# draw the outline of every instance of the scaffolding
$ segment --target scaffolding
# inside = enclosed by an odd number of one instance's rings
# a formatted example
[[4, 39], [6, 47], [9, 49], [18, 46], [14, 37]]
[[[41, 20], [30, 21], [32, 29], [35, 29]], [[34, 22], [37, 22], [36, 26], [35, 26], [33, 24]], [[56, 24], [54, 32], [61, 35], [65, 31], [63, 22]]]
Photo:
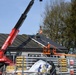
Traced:
[[[75, 74], [72, 75], [75, 75], [76, 73], [75, 68], [76, 64], [75, 66], [76, 62], [76, 58], [72, 57], [60, 57], [53, 55], [52, 55], [49, 57], [43, 55], [43, 57], [41, 54], [41, 57], [39, 53], [39, 57], [37, 57], [36, 53], [34, 57], [34, 55], [30, 56], [17, 56], [16, 58], [13, 56], [14, 61], [12, 61], [16, 63], [12, 66], [9, 66], [5, 67], [4, 65], [3, 75], [51, 75], [49, 74], [53, 75], [51, 73], [56, 71], [56, 75], [65, 75], [63, 74], [68, 75], [70, 75], [70, 72]], [[38, 61], [39, 60], [44, 60], [47, 64], [47, 62], [51, 62], [52, 61], [54, 63], [55, 67], [50, 74], [45, 71], [41, 72], [35, 71], [29, 71], [29, 70], [32, 66], [32, 65]]]

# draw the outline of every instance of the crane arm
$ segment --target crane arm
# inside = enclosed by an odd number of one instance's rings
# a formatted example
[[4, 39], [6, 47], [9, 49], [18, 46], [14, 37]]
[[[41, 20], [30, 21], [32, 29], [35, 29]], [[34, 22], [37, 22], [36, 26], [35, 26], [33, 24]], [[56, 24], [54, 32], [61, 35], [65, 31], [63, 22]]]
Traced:
[[24, 12], [21, 16], [16, 24], [9, 35], [5, 42], [1, 48], [1, 50], [5, 50], [4, 51], [8, 48], [7, 47], [11, 45], [16, 37], [19, 31], [19, 29], [21, 26], [23, 22], [27, 16], [27, 14], [29, 11], [34, 2], [34, 0], [31, 0], [29, 4]]
[[[4, 54], [5, 53], [7, 48], [12, 44], [16, 37], [19, 31], [19, 29], [26, 18], [27, 16], [27, 14], [31, 8], [34, 3], [34, 0], [31, 0], [27, 7], [23, 13], [14, 27], [9, 35], [1, 48], [0, 53], [0, 62], [4, 62], [2, 61], [6, 62], [7, 62], [7, 61], [11, 63], [11, 59], [10, 61]], [[41, 1], [43, 0], [39, 0]]]
[[19, 31], [19, 29], [27, 16], [27, 14], [31, 8], [34, 2], [34, 0], [31, 0], [25, 11], [23, 13], [14, 27], [6, 40], [1, 48], [0, 53], [0, 57], [4, 57], [3, 56], [6, 50], [13, 42], [17, 35]]

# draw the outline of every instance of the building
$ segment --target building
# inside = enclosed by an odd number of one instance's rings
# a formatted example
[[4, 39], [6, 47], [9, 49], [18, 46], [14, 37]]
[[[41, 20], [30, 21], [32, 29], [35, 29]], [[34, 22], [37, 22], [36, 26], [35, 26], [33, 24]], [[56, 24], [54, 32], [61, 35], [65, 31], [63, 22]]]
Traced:
[[[7, 51], [10, 52], [17, 52], [19, 54], [20, 53], [21, 55], [21, 52], [43, 52], [43, 47], [47, 45], [48, 43], [48, 42], [52, 45], [53, 45], [52, 47], [51, 45], [51, 49], [52, 51], [54, 45], [56, 47], [57, 51], [57, 52], [62, 53], [67, 53], [68, 52], [67, 48], [64, 47], [59, 45], [54, 42], [49, 38], [41, 34], [40, 36], [40, 34], [34, 35], [29, 35], [21, 34], [23, 35], [18, 35], [12, 45], [8, 47]], [[8, 34], [2, 34], [1, 32], [0, 37], [0, 49], [8, 36]]]
[[[41, 56], [39, 54], [43, 53], [43, 49], [48, 43], [49, 42], [52, 46], [50, 48], [51, 52], [52, 51], [54, 46], [55, 46], [58, 53], [67, 53], [68, 51], [66, 48], [59, 45], [54, 42], [49, 38], [44, 36], [45, 35], [40, 34], [34, 35], [29, 35], [21, 34], [23, 35], [18, 35], [17, 37], [11, 46], [9, 47], [8, 48], [6, 53], [9, 58], [12, 58], [12, 60], [15, 60], [15, 56], [16, 57], [20, 60], [26, 59], [29, 60], [28, 57], [29, 56], [24, 56], [26, 57], [24, 58], [22, 58], [22, 59], [16, 56], [20, 56], [29, 54], [30, 55], [32, 52], [33, 56], [30, 56], [29, 57], [29, 58], [32, 57], [30, 60], [30, 64], [31, 63], [34, 62], [34, 63], [32, 64], [34, 64], [37, 60], [41, 59], [46, 61], [50, 61], [48, 62], [52, 61], [54, 64], [56, 68], [55, 67], [56, 71], [56, 72], [58, 75], [63, 74], [67, 75], [68, 74], [69, 75], [71, 70], [70, 67], [70, 59], [71, 61], [70, 57], [65, 57], [63, 58], [64, 57], [52, 56], [52, 55], [49, 57], [44, 57], [44, 58]], [[8, 34], [0, 34], [0, 46], [1, 48], [3, 44], [8, 36]], [[4, 64], [2, 63], [0, 63], [0, 71], [3, 71], [3, 69], [2, 69]], [[8, 70], [8, 68], [10, 72], [10, 69], [13, 71], [10, 66], [9, 66], [5, 69]], [[17, 64], [19, 62], [20, 63], [20, 61], [17, 61], [16, 64], [17, 65], [21, 65], [22, 63], [21, 64]], [[38, 57], [37, 55], [35, 57], [35, 53], [36, 54], [38, 53]], [[73, 58], [71, 57], [73, 61], [75, 58]], [[33, 60], [34, 57], [35, 61], [36, 60], [35, 62]], [[24, 68], [20, 67], [22, 71], [22, 69]], [[74, 72], [75, 67], [73, 70]], [[18, 69], [20, 68], [18, 67], [17, 67]], [[13, 57], [14, 55], [14, 59]], [[32, 59], [32, 62], [31, 61]], [[63, 60], [65, 61], [62, 61]]]

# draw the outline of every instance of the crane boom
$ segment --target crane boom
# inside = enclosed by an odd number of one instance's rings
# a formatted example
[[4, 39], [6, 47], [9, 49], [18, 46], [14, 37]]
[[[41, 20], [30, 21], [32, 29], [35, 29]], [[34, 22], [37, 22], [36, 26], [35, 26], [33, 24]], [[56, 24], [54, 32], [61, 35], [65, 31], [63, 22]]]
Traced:
[[[19, 31], [19, 29], [26, 18], [27, 16], [27, 14], [31, 8], [34, 3], [34, 0], [31, 0], [27, 7], [23, 13], [14, 27], [9, 35], [1, 48], [0, 53], [0, 62], [5, 62], [12, 63], [12, 61], [5, 56], [4, 53], [5, 53], [7, 48], [12, 44], [16, 37]], [[39, 0], [41, 1], [43, 0]]]
[[16, 24], [9, 35], [5, 42], [1, 48], [1, 50], [5, 50], [4, 51], [8, 48], [7, 47], [11, 45], [16, 37], [19, 31], [19, 29], [21, 26], [23, 22], [27, 16], [27, 14], [29, 11], [34, 2], [34, 0], [31, 0], [31, 1], [24, 12], [21, 16]]
[[27, 16], [27, 14], [31, 8], [34, 3], [34, 0], [31, 0], [31, 1], [24, 12], [21, 16], [14, 28], [17, 29], [19, 29], [23, 22]]

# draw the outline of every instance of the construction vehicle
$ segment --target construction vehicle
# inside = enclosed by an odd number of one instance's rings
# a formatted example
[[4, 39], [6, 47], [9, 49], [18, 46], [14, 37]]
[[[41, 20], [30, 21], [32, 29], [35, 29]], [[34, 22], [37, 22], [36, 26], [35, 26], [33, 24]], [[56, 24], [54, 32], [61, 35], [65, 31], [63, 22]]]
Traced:
[[[51, 72], [51, 67], [49, 67], [50, 69], [50, 74], [47, 75], [72, 75], [76, 74], [73, 72], [75, 72], [74, 69], [75, 64], [74, 63], [76, 62], [75, 59], [76, 55], [66, 54], [64, 54], [56, 53], [56, 48], [57, 47], [53, 46], [54, 47], [53, 51], [53, 55], [51, 55], [50, 48], [50, 44], [49, 44], [46, 46], [44, 46], [43, 51], [43, 53], [39, 53], [40, 56], [39, 57], [37, 56], [38, 57], [33, 56], [20, 56], [16, 57], [16, 60], [14, 64], [13, 61], [5, 56], [6, 49], [12, 44], [16, 37], [19, 31], [19, 29], [21, 26], [24, 20], [26, 19], [27, 15], [27, 14], [34, 3], [34, 0], [31, 0], [29, 4], [24, 12], [21, 16], [17, 23], [12, 30], [5, 42], [1, 48], [0, 53], [0, 63], [8, 64], [8, 66], [4, 68], [6, 68], [6, 74], [9, 75], [28, 75], [27, 72], [30, 75], [31, 75], [30, 73], [36, 73], [34, 75], [40, 74], [40, 75], [44, 73], [46, 75], [47, 71], [47, 68], [44, 66], [47, 64], [48, 61], [48, 63], [51, 63], [53, 70]], [[26, 64], [29, 69], [33, 64], [37, 62], [38, 60], [42, 60], [46, 61], [46, 63], [46, 64], [43, 65], [43, 66], [41, 65], [35, 70], [32, 71], [26, 70]], [[41, 70], [41, 66], [45, 68], [43, 68]], [[50, 55], [49, 57], [46, 55]], [[41, 1], [43, 0], [39, 0]], [[31, 53], [29, 54], [31, 55]], [[36, 55], [38, 55], [37, 53]], [[54, 71], [54, 74], [53, 73]]]
[[[13, 64], [12, 60], [11, 60], [5, 56], [6, 49], [12, 44], [18, 34], [19, 30], [19, 29], [26, 18], [27, 16], [27, 14], [31, 8], [34, 3], [34, 0], [31, 0], [29, 4], [24, 12], [21, 16], [18, 21], [14, 27], [6, 40], [0, 50], [0, 62], [3, 63], [11, 65]], [[39, 0], [41, 1], [43, 0]]]
[[[19, 31], [19, 29], [21, 26], [23, 22], [27, 16], [27, 14], [32, 6], [34, 2], [34, 0], [31, 0], [29, 4], [24, 12], [21, 16], [17, 23], [12, 30], [5, 42], [1, 48], [0, 53], [0, 62], [9, 63], [7, 64], [12, 64], [12, 61], [9, 59], [4, 55], [6, 51], [6, 50], [8, 47], [9, 46], [12, 44], [17, 35]], [[39, 0], [41, 1], [43, 0]]]

